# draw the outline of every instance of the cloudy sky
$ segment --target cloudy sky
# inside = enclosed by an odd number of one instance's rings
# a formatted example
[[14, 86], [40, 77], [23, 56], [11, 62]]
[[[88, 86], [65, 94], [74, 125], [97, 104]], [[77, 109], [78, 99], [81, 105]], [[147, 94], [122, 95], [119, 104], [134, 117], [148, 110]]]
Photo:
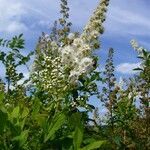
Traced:
[[[116, 72], [117, 76], [121, 76], [125, 77], [133, 74], [132, 68], [134, 68], [139, 64], [136, 58], [136, 52], [131, 48], [130, 43], [130, 39], [137, 39], [141, 45], [145, 46], [146, 48], [150, 47], [150, 12], [150, 0], [110, 0], [110, 3], [107, 15], [107, 19], [105, 23], [105, 33], [101, 36], [101, 40], [102, 44], [101, 49], [97, 52], [100, 57], [100, 67], [103, 68], [109, 47], [113, 47], [115, 50], [115, 54], [114, 61], [116, 68]], [[16, 34], [23, 33], [26, 41], [26, 52], [34, 50], [36, 42], [42, 31], [49, 32], [49, 30], [52, 26], [54, 21], [59, 18], [59, 0], [0, 0], [0, 38], [9, 38]], [[100, 0], [68, 0], [70, 9], [70, 19], [73, 24], [72, 31], [81, 31], [88, 20], [93, 11], [96, 7], [99, 1]]]

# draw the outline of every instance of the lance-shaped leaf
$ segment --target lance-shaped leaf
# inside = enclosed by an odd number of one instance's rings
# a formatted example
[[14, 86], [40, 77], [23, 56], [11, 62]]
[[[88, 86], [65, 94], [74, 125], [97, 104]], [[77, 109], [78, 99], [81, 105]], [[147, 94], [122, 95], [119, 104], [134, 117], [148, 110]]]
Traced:
[[61, 113], [62, 114], [56, 114], [56, 115], [50, 124], [48, 128], [48, 129], [47, 133], [49, 133], [45, 135], [44, 142], [45, 142], [52, 138], [56, 132], [57, 131], [59, 130], [64, 123], [66, 119], [66, 118], [65, 114]]
[[0, 111], [0, 133], [2, 133], [4, 129], [7, 122], [7, 118], [8, 118], [7, 114], [5, 113], [1, 110]]
[[20, 135], [13, 138], [12, 141], [18, 141], [19, 142], [19, 146], [22, 147], [27, 141], [29, 131], [27, 130], [23, 130], [25, 131], [22, 131]]
[[84, 147], [79, 150], [93, 150], [101, 147], [106, 141], [96, 141], [92, 143], [91, 143]]

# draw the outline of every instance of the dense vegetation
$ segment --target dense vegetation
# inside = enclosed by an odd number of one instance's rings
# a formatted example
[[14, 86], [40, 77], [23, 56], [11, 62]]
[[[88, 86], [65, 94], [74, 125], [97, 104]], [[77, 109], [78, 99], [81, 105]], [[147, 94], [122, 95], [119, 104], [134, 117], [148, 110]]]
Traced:
[[[110, 48], [104, 71], [100, 73], [97, 68], [99, 58], [94, 54], [94, 50], [100, 49], [99, 35], [103, 33], [104, 29], [102, 25], [105, 20], [105, 17], [109, 0], [101, 0], [98, 6], [81, 34], [77, 32], [72, 33], [70, 28], [72, 24], [68, 21], [69, 13], [69, 9], [67, 5], [67, 0], [61, 0], [61, 10], [62, 18], [55, 22], [52, 30], [50, 34], [43, 33], [39, 40], [35, 51], [31, 52], [25, 57], [22, 53], [24, 49], [24, 42], [23, 35], [16, 36], [9, 40], [0, 39], [0, 60], [5, 68], [5, 79], [0, 78], [0, 150], [92, 150], [96, 149], [109, 150], [148, 150], [150, 146], [150, 110], [149, 106], [150, 102], [150, 52], [144, 48], [139, 46], [137, 42], [133, 40], [131, 42], [132, 47], [137, 51], [137, 56], [140, 60], [141, 64], [141, 68], [134, 68], [138, 72], [131, 78], [118, 83], [114, 73], [115, 68], [113, 62], [114, 49]], [[88, 102], [94, 95], [108, 111], [105, 117], [98, 113], [100, 111]], [[23, 73], [18, 71], [18, 68], [24, 65], [28, 68], [30, 76], [27, 80]], [[28, 64], [34, 54], [34, 62], [31, 70]], [[98, 85], [103, 85], [102, 89], [98, 88]], [[88, 114], [92, 112], [93, 116]]]

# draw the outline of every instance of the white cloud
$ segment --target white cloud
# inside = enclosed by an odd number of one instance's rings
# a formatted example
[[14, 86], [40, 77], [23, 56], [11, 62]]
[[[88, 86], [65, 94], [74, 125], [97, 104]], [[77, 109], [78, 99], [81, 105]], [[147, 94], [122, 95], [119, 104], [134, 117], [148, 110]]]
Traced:
[[9, 32], [7, 33], [14, 32], [18, 32], [26, 30], [27, 28], [23, 22], [21, 22], [21, 17], [26, 13], [22, 4], [22, 3], [16, 0], [0, 0], [0, 32]]
[[118, 64], [120, 65], [116, 66], [116, 71], [123, 74], [133, 74], [137, 72], [132, 70], [138, 67], [140, 67], [140, 63], [121, 63], [123, 64]]
[[[9, 32], [22, 31], [27, 30], [27, 28], [23, 22], [21, 21], [21, 17], [27, 13], [27, 17], [30, 21], [30, 26], [33, 27], [32, 29], [37, 27], [37, 24], [48, 27], [49, 23], [53, 23], [54, 20], [57, 19], [60, 5], [59, 7], [60, 1], [58, 0], [22, 0], [23, 1], [17, 0], [0, 0], [0, 32]], [[107, 20], [105, 25], [106, 29], [106, 34], [104, 34], [108, 36], [113, 35], [113, 36], [122, 35], [142, 35], [146, 34], [146, 35], [150, 34], [150, 23], [149, 19], [150, 15], [146, 11], [148, 7], [145, 1], [145, 3], [139, 0], [128, 0], [124, 1], [116, 0], [115, 1], [111, 1], [110, 4], [108, 11]], [[89, 1], [81, 0], [78, 0], [74, 1], [68, 2], [70, 7], [70, 16], [71, 20], [75, 26], [82, 27], [88, 21], [89, 17], [95, 8], [98, 2], [98, 0], [94, 0], [93, 2]], [[74, 21], [77, 20], [77, 22]]]
[[23, 23], [15, 21], [14, 21], [10, 23], [7, 27], [6, 31], [10, 33], [18, 31], [16, 32], [25, 31], [27, 30], [27, 28]]
[[[143, 2], [139, 0], [135, 0], [131, 1], [130, 0], [122, 1], [117, 0], [115, 1], [111, 1], [111, 3], [108, 11], [108, 15], [106, 23], [106, 32], [108, 36], [112, 35], [115, 36], [113, 35], [119, 36], [117, 35], [130, 36], [141, 36], [145, 35], [149, 36], [150, 34], [150, 19], [149, 21], [150, 16], [148, 12], [147, 14], [148, 5], [147, 7], [146, 2], [144, 4]], [[129, 4], [131, 5], [128, 5]]]

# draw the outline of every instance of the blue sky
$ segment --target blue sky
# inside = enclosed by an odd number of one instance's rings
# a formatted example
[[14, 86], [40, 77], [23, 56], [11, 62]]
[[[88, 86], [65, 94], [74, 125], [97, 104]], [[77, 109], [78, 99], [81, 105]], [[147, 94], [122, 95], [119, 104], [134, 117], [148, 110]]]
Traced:
[[[138, 40], [140, 44], [149, 49], [150, 45], [150, 0], [110, 0], [110, 4], [108, 9], [107, 18], [105, 24], [105, 33], [101, 37], [101, 49], [96, 52], [100, 57], [100, 69], [102, 70], [104, 67], [105, 61], [107, 57], [108, 49], [112, 46], [115, 50], [114, 62], [116, 67], [116, 75], [119, 77], [128, 77], [134, 74], [133, 73], [132, 69], [138, 65], [138, 61], [136, 58], [136, 52], [131, 48], [130, 44], [130, 40], [134, 39]], [[0, 38], [9, 38], [16, 34], [23, 33], [26, 41], [26, 48], [25, 53], [27, 53], [35, 48], [35, 45], [42, 31], [49, 32], [52, 26], [54, 21], [60, 17], [59, 10], [59, 0], [0, 0]], [[100, 0], [68, 0], [70, 9], [70, 20], [73, 24], [72, 29], [74, 31], [82, 31], [83, 27], [84, 27], [93, 11], [96, 7], [99, 1]], [[3, 67], [0, 67], [0, 76], [4, 75], [3, 74]], [[25, 73], [26, 72], [25, 68], [21, 68]], [[97, 104], [96, 102], [93, 103]]]
[[[107, 56], [108, 49], [112, 46], [115, 50], [115, 54], [114, 61], [116, 67], [116, 71], [117, 75], [122, 76], [127, 76], [133, 73], [132, 69], [137, 65], [138, 61], [136, 58], [136, 52], [133, 51], [129, 43], [132, 38], [137, 39], [139, 42], [141, 44], [147, 48], [150, 47], [150, 42], [149, 44], [150, 36], [150, 15], [149, 11], [150, 7], [150, 1], [146, 0], [110, 0], [110, 3], [107, 15], [107, 19], [104, 25], [105, 27], [105, 33], [101, 37], [102, 47], [101, 45], [101, 50], [97, 51], [97, 52], [100, 57], [100, 68], [103, 68], [103, 65]], [[54, 20], [60, 17], [59, 10], [59, 0], [0, 0], [0, 37], [5, 37], [9, 38], [16, 34], [23, 33], [25, 37], [26, 43], [26, 52], [34, 49], [38, 38], [41, 34], [42, 31], [48, 32], [52, 25]], [[83, 28], [99, 1], [100, 0], [68, 0], [70, 8], [70, 19], [73, 24], [72, 31], [82, 31]]]

